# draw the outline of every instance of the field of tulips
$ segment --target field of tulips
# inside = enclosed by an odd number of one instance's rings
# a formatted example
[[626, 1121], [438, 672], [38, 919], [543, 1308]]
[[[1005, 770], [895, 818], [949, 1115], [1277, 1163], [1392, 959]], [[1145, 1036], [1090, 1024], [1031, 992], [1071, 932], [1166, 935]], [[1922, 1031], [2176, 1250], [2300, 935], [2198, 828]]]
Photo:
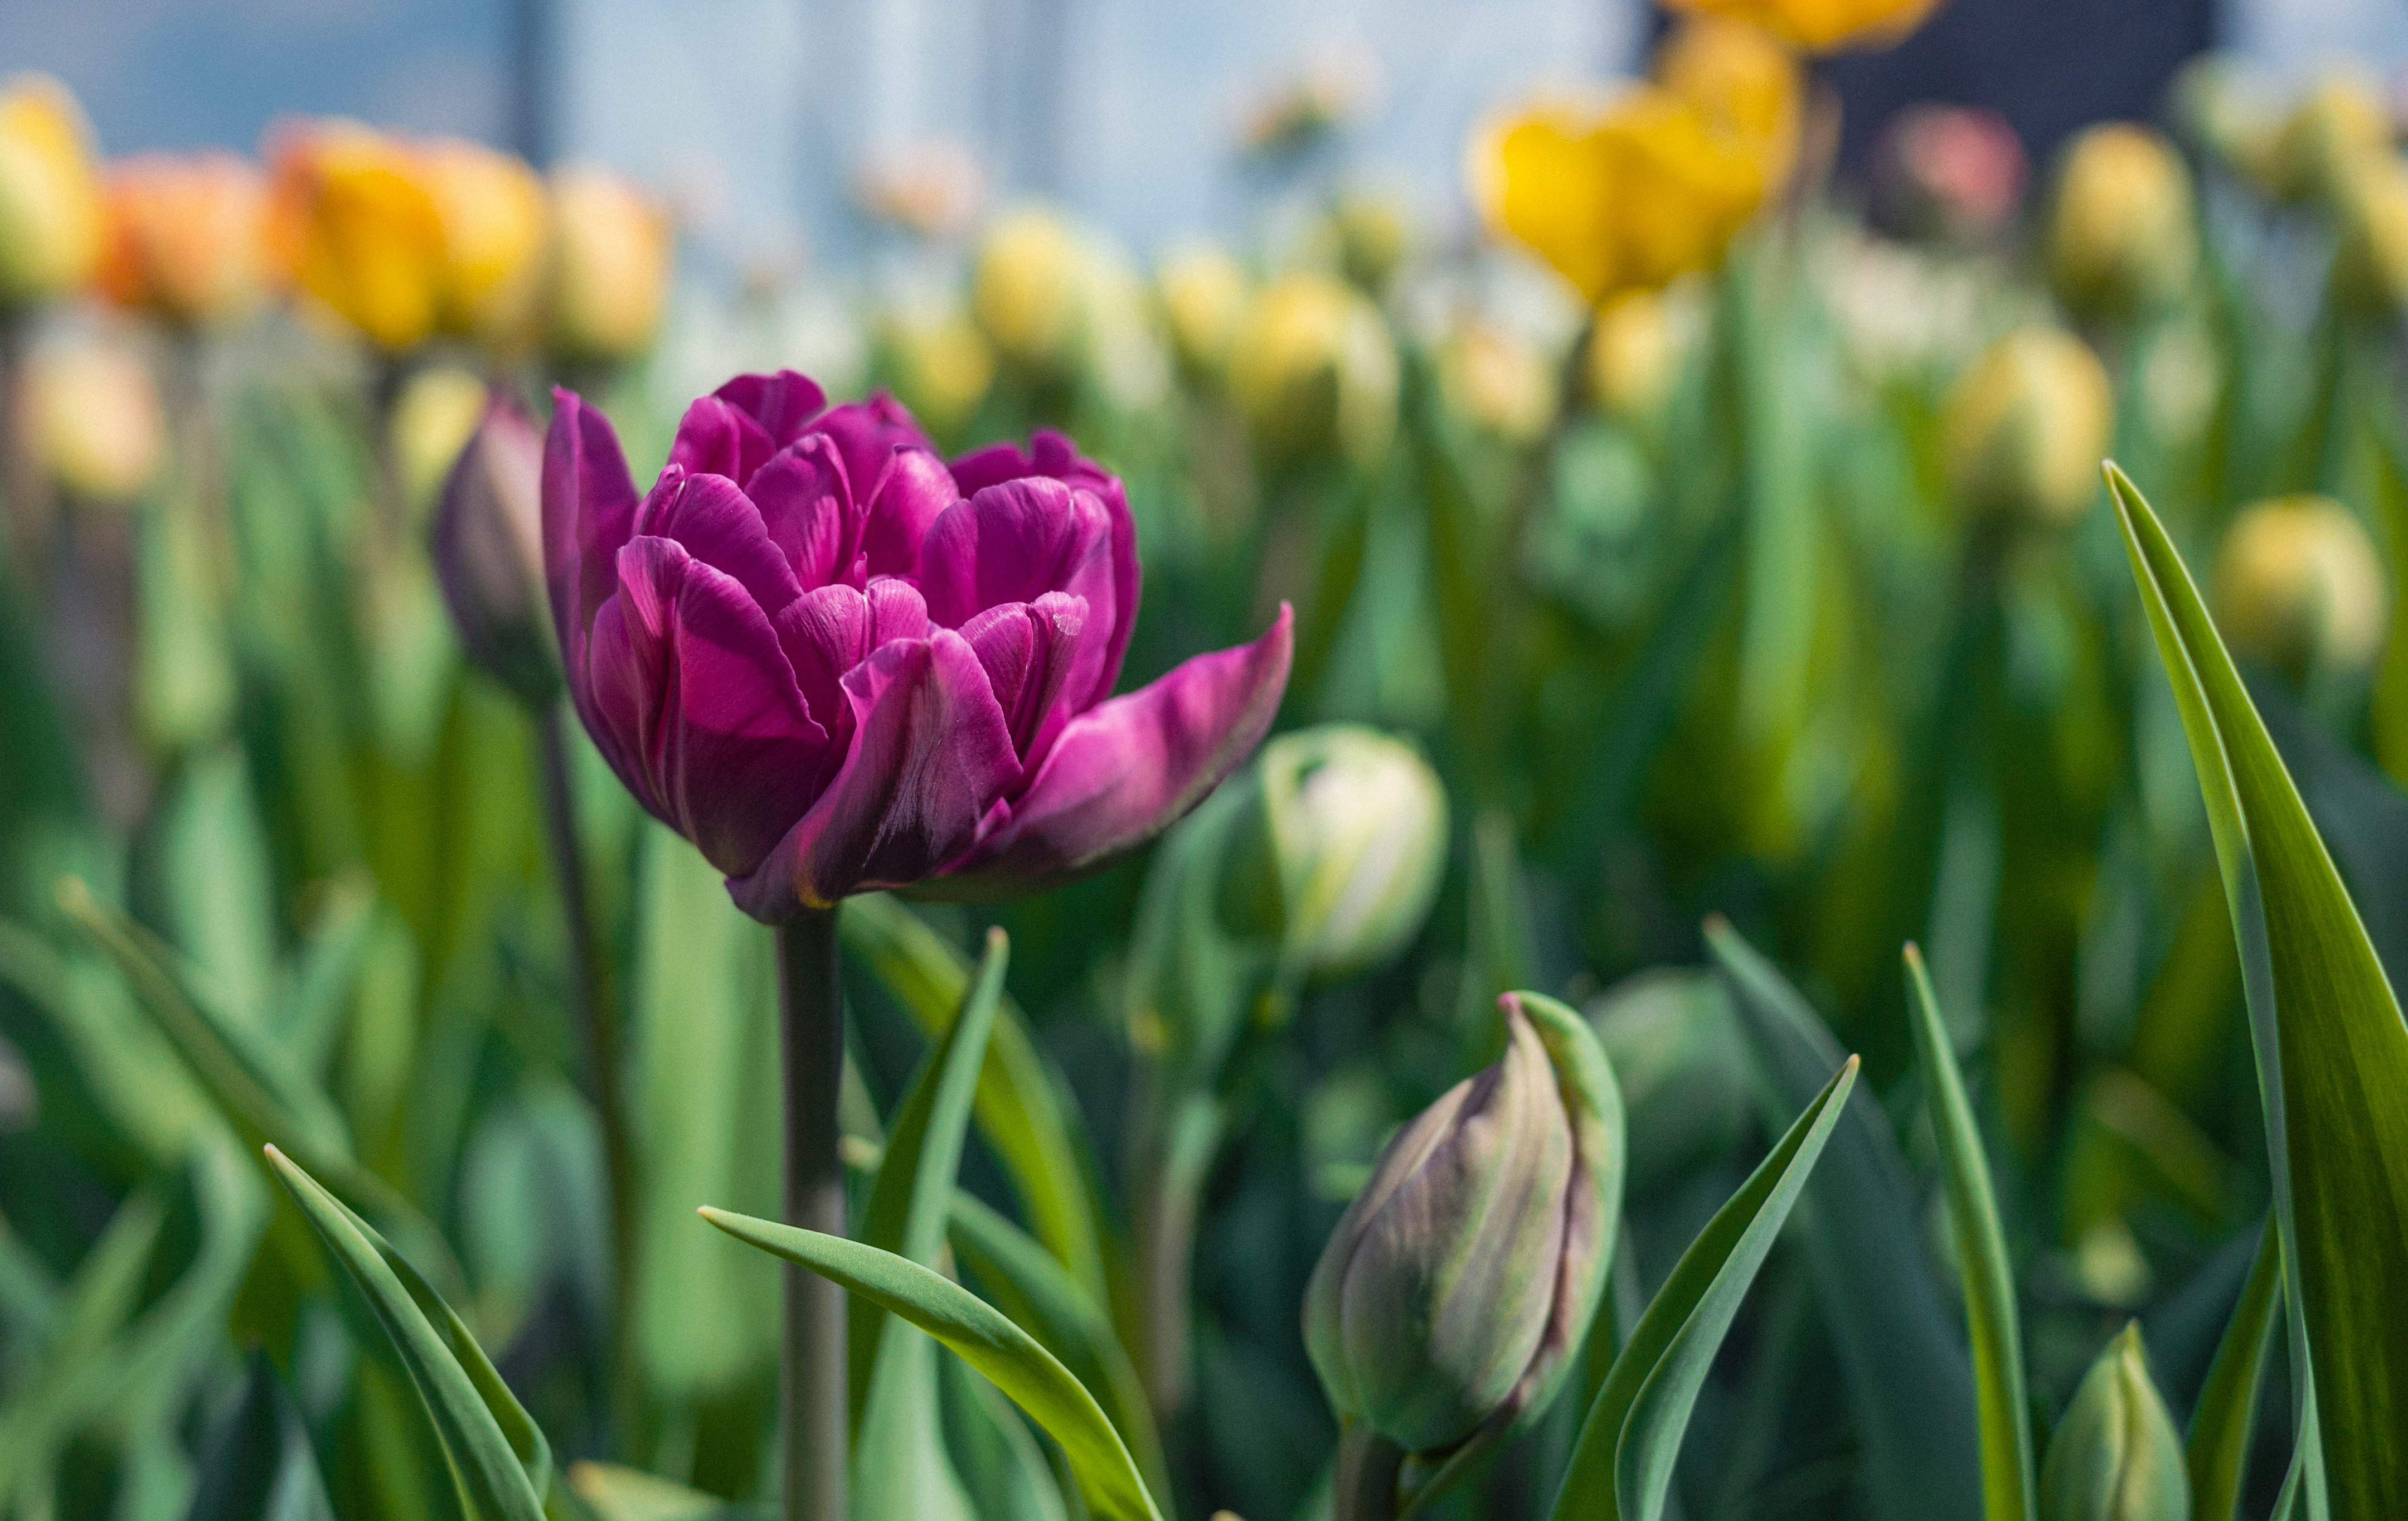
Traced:
[[1912, 30], [1930, 0], [1684, 0], [1644, 78], [1582, 98], [1506, 101], [1464, 150], [1477, 228], [1451, 237], [1326, 167], [1343, 92], [1308, 81], [1250, 129], [1261, 225], [1140, 265], [1094, 227], [1036, 204], [978, 217], [947, 161], [863, 183], [894, 278], [817, 271], [718, 302], [676, 280], [677, 217], [619, 176], [337, 122], [294, 122], [239, 155], [104, 157], [70, 95], [26, 76], [0, 96], [0, 1515], [126, 1521], [523, 1521], [1591, 1518], [2150, 1521], [2408, 1516], [2408, 168], [2391, 100], [2345, 72], [2280, 88], [2202, 58], [2152, 122], [2095, 125], [2036, 167], [1996, 117], [1930, 106], [1888, 123], [1862, 182], [1833, 174], [1839, 124], [1813, 60]]

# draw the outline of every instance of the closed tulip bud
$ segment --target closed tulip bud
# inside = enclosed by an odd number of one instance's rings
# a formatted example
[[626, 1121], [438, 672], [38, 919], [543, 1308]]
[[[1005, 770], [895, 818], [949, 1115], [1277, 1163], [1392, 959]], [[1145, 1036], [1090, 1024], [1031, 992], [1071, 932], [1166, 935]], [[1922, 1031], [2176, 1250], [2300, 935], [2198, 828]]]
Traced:
[[2051, 1440], [2040, 1481], [2041, 1521], [2189, 1521], [2191, 1499], [2184, 1448], [2167, 1408], [2150, 1376], [2137, 1323], [2132, 1323], [2109, 1345], [2086, 1374]]
[[1159, 301], [1178, 361], [1190, 375], [1211, 382], [1224, 378], [1249, 297], [1247, 276], [1238, 261], [1225, 251], [1210, 245], [1195, 245], [1174, 252], [1163, 262], [1156, 278]]
[[1448, 811], [1442, 783], [1414, 747], [1371, 729], [1338, 724], [1284, 736], [1265, 745], [1260, 764], [1262, 818], [1286, 954], [1300, 971], [1332, 980], [1380, 965], [1395, 956], [1419, 933], [1434, 901], [1446, 864]]
[[1004, 361], [1036, 376], [1059, 379], [1073, 368], [1084, 338], [1087, 317], [1084, 300], [1089, 252], [1080, 234], [1053, 211], [1031, 206], [1006, 215], [988, 232], [981, 247], [973, 274], [972, 303], [977, 323]]
[[2362, 160], [2390, 149], [2392, 130], [2389, 113], [2379, 92], [2370, 82], [2352, 74], [2335, 73], [2323, 78], [2299, 103], [2278, 131], [2269, 152], [2268, 170], [2275, 194], [2289, 202], [2336, 203]]
[[2164, 305], [2181, 294], [2192, 277], [2199, 253], [2189, 172], [2170, 143], [2150, 128], [2116, 122], [2089, 128], [2073, 140], [2062, 159], [2048, 242], [2051, 281], [2067, 308], [2085, 316], [2123, 318]]
[[650, 349], [659, 329], [669, 289], [674, 255], [673, 233], [666, 212], [634, 185], [599, 167], [572, 166], [554, 172], [550, 182], [552, 236], [546, 324], [546, 340], [555, 356], [573, 363], [609, 364], [629, 360]]
[[1874, 206], [1882, 225], [1895, 233], [1977, 244], [1992, 240], [2012, 225], [2023, 195], [2028, 167], [2022, 145], [2011, 124], [1996, 112], [1972, 108], [1924, 105], [1902, 109], [1883, 130], [1874, 148]]
[[[1484, 1446], [1541, 1415], [1586, 1334], [1602, 1289], [1621, 1199], [1624, 1157], [1623, 1113], [1609, 1062], [1585, 1022], [1555, 1001], [1526, 992], [1499, 999], [1509, 1039], [1498, 1063], [1452, 1088], [1392, 1139], [1328, 1241], [1307, 1286], [1303, 1318], [1307, 1349], [1331, 1406], [1357, 1440], [1366, 1433], [1426, 1462], [1441, 1461], [1477, 1439]], [[1337, 1514], [1361, 1514], [1341, 1493]]]
[[560, 690], [561, 675], [544, 598], [541, 514], [542, 438], [523, 413], [505, 396], [494, 395], [449, 473], [433, 528], [432, 552], [441, 588], [464, 648], [476, 665], [531, 709], [549, 703]]
[[2236, 651], [2299, 677], [2316, 669], [2358, 672], [2372, 665], [2387, 628], [2387, 596], [2383, 571], [2372, 542], [2356, 518], [2340, 503], [2316, 495], [2294, 495], [2254, 504], [2235, 515], [2216, 557], [2212, 585], [2218, 627]]
[[2177, 131], [2204, 157], [2222, 165], [2245, 181], [2270, 193], [2273, 189], [2275, 148], [2282, 125], [2280, 114], [2263, 83], [2232, 56], [2210, 52], [2193, 59], [2177, 71], [2170, 92], [2170, 112]]
[[1416, 236], [1409, 208], [1397, 196], [1358, 193], [1341, 194], [1330, 211], [1328, 224], [1337, 267], [1349, 281], [1375, 295], [1384, 292], [1412, 252]]
[[2408, 306], [2408, 165], [2387, 152], [2362, 165], [2342, 199], [2333, 287], [2339, 299], [2359, 315], [2377, 321], [2397, 318]]
[[1642, 422], [1656, 416], [1670, 396], [1679, 367], [1680, 345], [1666, 297], [1656, 292], [1632, 291], [1609, 300], [1599, 310], [1589, 338], [1584, 372], [1591, 401], [1608, 416], [1627, 422]]
[[270, 281], [266, 185], [254, 166], [228, 152], [212, 151], [185, 156], [146, 153], [112, 165], [108, 181], [108, 238], [97, 281], [105, 294], [119, 306], [146, 312], [181, 329], [231, 323], [252, 314], [265, 299]]
[[396, 464], [405, 503], [415, 513], [430, 506], [487, 409], [487, 387], [480, 376], [454, 365], [435, 365], [416, 370], [395, 396], [388, 427], [388, 441]]
[[156, 384], [141, 357], [130, 345], [105, 337], [87, 336], [41, 347], [33, 360], [30, 378], [36, 444], [50, 479], [69, 500], [88, 505], [122, 507], [136, 503], [159, 472], [165, 450], [165, 425]]
[[0, 90], [0, 310], [61, 295], [79, 288], [92, 274], [104, 239], [101, 193], [92, 165], [88, 127], [72, 95], [55, 80], [43, 76], [21, 76]]
[[1526, 444], [1544, 433], [1555, 414], [1558, 400], [1555, 369], [1532, 343], [1512, 332], [1488, 323], [1475, 322], [1457, 327], [1443, 342], [1437, 356], [1440, 389], [1450, 409], [1487, 436], [1509, 443]]
[[2068, 334], [2032, 326], [2010, 334], [1992, 344], [1953, 388], [1946, 406], [1942, 435], [1951, 485], [1966, 511], [2039, 524], [2061, 524], [2079, 515], [2099, 488], [2099, 466], [2110, 440], [2114, 401], [2104, 368], [2085, 343]]
[[506, 353], [522, 348], [532, 338], [538, 320], [548, 216], [543, 182], [523, 160], [470, 142], [451, 138], [423, 148], [424, 173], [443, 231], [444, 262], [437, 321], [442, 331]]
[[1384, 453], [1395, 430], [1399, 376], [1396, 348], [1379, 310], [1365, 295], [1340, 280], [1314, 273], [1292, 273], [1259, 291], [1240, 329], [1231, 372], [1232, 387], [1261, 451], [1277, 461], [1334, 456], [1363, 464]]

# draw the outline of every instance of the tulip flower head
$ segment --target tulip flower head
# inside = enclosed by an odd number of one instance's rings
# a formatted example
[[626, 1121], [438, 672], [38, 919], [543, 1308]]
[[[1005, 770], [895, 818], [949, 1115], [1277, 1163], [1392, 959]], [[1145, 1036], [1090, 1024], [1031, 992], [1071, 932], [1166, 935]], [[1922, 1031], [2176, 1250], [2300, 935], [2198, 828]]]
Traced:
[[0, 88], [0, 310], [68, 294], [88, 280], [102, 249], [103, 215], [99, 187], [93, 168], [89, 128], [72, 95], [57, 81], [43, 76], [20, 76]]
[[1378, 307], [1355, 288], [1328, 275], [1294, 271], [1257, 292], [1239, 330], [1231, 363], [1229, 382], [1259, 450], [1268, 457], [1286, 461], [1328, 456], [1366, 465], [1383, 456], [1396, 430], [1400, 367], [1393, 339]]
[[2307, 495], [2259, 501], [2236, 513], [2216, 556], [2211, 588], [2217, 625], [2235, 652], [2301, 678], [2315, 669], [2356, 673], [2369, 668], [2380, 652], [2388, 625], [2388, 596], [2381, 560], [2370, 537], [2348, 509], [2329, 497]]
[[39, 346], [29, 367], [36, 445], [50, 477], [69, 501], [90, 506], [122, 507], [135, 504], [157, 476], [165, 454], [165, 430], [158, 390], [139, 352], [131, 344], [111, 336], [80, 332]]
[[264, 303], [270, 281], [266, 185], [257, 168], [232, 153], [209, 151], [189, 155], [142, 154], [111, 165], [107, 184], [108, 235], [97, 283], [114, 304], [149, 313], [181, 330], [223, 325], [247, 318]]
[[421, 151], [423, 175], [437, 208], [442, 230], [444, 257], [437, 320], [441, 330], [507, 353], [523, 345], [534, 332], [544, 268], [547, 208], [542, 180], [520, 159], [465, 140], [448, 139], [426, 144]]
[[1603, 1287], [1621, 1198], [1624, 1159], [1623, 1111], [1609, 1061], [1584, 1020], [1559, 1003], [1527, 993], [1500, 998], [1509, 1041], [1498, 1063], [1455, 1086], [1398, 1133], [1332, 1234], [1308, 1284], [1304, 1312], [1306, 1347], [1334, 1411], [1426, 1462], [1440, 1462], [1469, 1442], [1497, 1439], [1541, 1415], [1585, 1336]]
[[1140, 589], [1134, 526], [1121, 484], [1053, 433], [944, 462], [908, 413], [886, 395], [834, 408], [805, 376], [742, 375], [688, 408], [658, 481], [639, 494], [609, 422], [571, 392], [558, 392], [542, 468], [543, 557], [566, 676], [580, 716], [605, 757], [644, 807], [697, 845], [747, 911], [770, 923], [863, 891], [910, 888], [931, 896], [986, 897], [1033, 890], [1081, 874], [1152, 837], [1199, 801], [1260, 742], [1283, 696], [1292, 650], [1287, 612], [1255, 643], [1194, 658], [1140, 691], [1112, 697]]
[[543, 440], [527, 418], [505, 395], [494, 394], [444, 484], [433, 531], [432, 551], [440, 584], [464, 647], [473, 662], [530, 708], [549, 703], [560, 690], [560, 675], [552, 633], [546, 624], [542, 602], [541, 486]]
[[2279, 127], [2266, 151], [2266, 171], [2272, 193], [2285, 201], [2332, 203], [2344, 192], [2361, 165], [2369, 158], [2390, 151], [2393, 122], [2380, 91], [2372, 81], [2352, 72], [2339, 71], [2321, 78], [2296, 105]]
[[1249, 297], [1249, 281], [1243, 267], [1225, 250], [1207, 244], [1196, 244], [1176, 251], [1163, 260], [1156, 273], [1157, 299], [1180, 365], [1194, 378], [1215, 382], [1226, 375]]
[[2071, 335], [2042, 327], [2026, 327], [1997, 339], [1959, 379], [1949, 394], [1943, 422], [1943, 443], [1950, 480], [1961, 506], [1971, 512], [2034, 525], [2063, 524], [2080, 514], [2099, 491], [2099, 466], [2113, 433], [2114, 397], [2103, 367], [2086, 345]]
[[1893, 45], [1913, 32], [1938, 7], [1940, 0], [1670, 0], [1671, 8], [1688, 13], [1728, 17], [1756, 24], [1806, 52], [1824, 53], [1857, 48], [1880, 48]]
[[2040, 1479], [2039, 1509], [2042, 1521], [2184, 1521], [2192, 1514], [2191, 1494], [2183, 1444], [2162, 1398], [2150, 1376], [2137, 1323], [2117, 1336], [2088, 1370], [2050, 1442]]
[[2165, 305], [2183, 293], [2197, 263], [2198, 240], [2189, 172], [2172, 144], [2149, 127], [2112, 122], [2088, 128], [2064, 152], [2049, 234], [2050, 275], [2057, 294], [2071, 309], [2086, 315], [2126, 317]]
[[270, 142], [276, 235], [292, 280], [317, 304], [388, 352], [403, 352], [425, 340], [437, 329], [446, 262], [444, 223], [422, 160], [408, 146], [355, 122], [290, 123], [278, 129]]
[[2378, 322], [2395, 319], [2408, 309], [2408, 161], [2387, 151], [2368, 159], [2352, 178], [2338, 208], [2339, 236], [2333, 275], [2335, 292], [2350, 310], [2360, 317]]
[[666, 211], [635, 186], [604, 169], [573, 165], [554, 172], [550, 182], [552, 238], [546, 338], [555, 356], [574, 363], [610, 364], [628, 360], [649, 349], [657, 334], [666, 301], [674, 261], [674, 233]]

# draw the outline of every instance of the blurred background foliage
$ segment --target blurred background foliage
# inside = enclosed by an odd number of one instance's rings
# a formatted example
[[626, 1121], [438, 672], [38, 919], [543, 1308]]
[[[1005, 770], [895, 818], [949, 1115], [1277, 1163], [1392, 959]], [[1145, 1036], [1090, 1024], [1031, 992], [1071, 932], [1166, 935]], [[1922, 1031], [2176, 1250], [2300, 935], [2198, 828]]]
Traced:
[[[383, 1228], [453, 1304], [550, 1438], [576, 1505], [611, 1521], [757, 1502], [771, 1471], [776, 1267], [692, 1219], [695, 1204], [777, 1212], [771, 945], [691, 848], [642, 816], [570, 725], [564, 789], [596, 935], [578, 945], [549, 851], [542, 718], [462, 652], [426, 548], [437, 497], [489, 395], [566, 383], [602, 401], [648, 471], [685, 395], [737, 369], [825, 355], [832, 391], [888, 387], [951, 449], [1060, 426], [1126, 480], [1148, 582], [1127, 685], [1297, 609], [1297, 663], [1279, 733], [1252, 768], [1149, 853], [1062, 893], [992, 911], [863, 898], [847, 905], [848, 1134], [866, 1164], [990, 923], [1010, 933], [1010, 983], [961, 1187], [1040, 1243], [1096, 1317], [1092, 1374], [1182, 1514], [1307, 1514], [1337, 1435], [1306, 1359], [1297, 1310], [1320, 1246], [1393, 1128], [1498, 1050], [1495, 995], [1531, 987], [1581, 1007], [1612, 1055], [1630, 1113], [1627, 1212], [1611, 1318], [1627, 1318], [1849, 1049], [1871, 1124], [1836, 1142], [1706, 1385], [1674, 1492], [1691, 1516], [1896, 1515], [1973, 1485], [1971, 1385], [1899, 946], [1920, 941], [1991, 1167], [2042, 1423], [2110, 1395], [2093, 1359], [2134, 1318], [2164, 1402], [2185, 1421], [2255, 1256], [2271, 1193], [2240, 970], [2195, 774], [2096, 466], [2112, 454], [2145, 487], [2209, 602], [2389, 969], [2408, 952], [2408, 637], [2391, 607], [2408, 541], [2401, 323], [2408, 300], [2408, 193], [2396, 97], [2346, 70], [2284, 86], [2204, 56], [2144, 119], [2090, 126], [2036, 163], [2000, 115], [1928, 104], [1885, 118], [1842, 174], [1839, 78], [1885, 35], [1699, 15], [1668, 22], [1639, 82], [1499, 102], [1462, 147], [1479, 232], [1452, 235], [1344, 170], [1354, 85], [1326, 70], [1266, 94], [1234, 160], [1267, 188], [1242, 235], [1137, 260], [1104, 230], [1048, 203], [986, 204], [975, 161], [934, 148], [860, 177], [855, 209], [887, 251], [879, 280], [752, 279], [730, 300], [672, 299], [676, 216], [618, 176], [332, 121], [286, 123], [261, 151], [109, 161], [57, 85], [20, 79], [0, 101], [0, 1503], [25, 1516], [311, 1515], [418, 1517], [454, 1504], [402, 1368], [253, 1159], [263, 1139], [392, 1207]], [[1750, 985], [1708, 960], [1710, 913], [1804, 992], [1831, 1056], [1803, 1091]], [[1440, 1513], [1541, 1514], [1586, 1401], [1570, 1399]], [[945, 1437], [967, 1474], [998, 1419], [982, 1384], [944, 1363]], [[2268, 1396], [2243, 1514], [2264, 1514], [2289, 1451], [2286, 1399]], [[1010, 1289], [966, 1204], [954, 1261], [993, 1296]], [[609, 1062], [566, 1012], [580, 996], [614, 1039]]]

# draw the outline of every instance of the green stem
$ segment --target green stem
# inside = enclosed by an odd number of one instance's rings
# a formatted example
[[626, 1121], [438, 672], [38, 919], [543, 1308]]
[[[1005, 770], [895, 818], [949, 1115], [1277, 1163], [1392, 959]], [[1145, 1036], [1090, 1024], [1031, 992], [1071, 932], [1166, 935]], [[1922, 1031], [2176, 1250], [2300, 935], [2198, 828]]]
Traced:
[[574, 1033], [580, 1044], [588, 1092], [600, 1126], [609, 1202], [615, 1303], [612, 1332], [622, 1367], [633, 1324], [633, 1281], [635, 1263], [633, 1149], [625, 1112], [618, 1025], [611, 1012], [607, 961], [595, 928], [584, 860], [576, 822], [568, 747], [561, 702], [556, 698], [538, 714], [539, 755], [547, 839], [568, 936], [567, 998]]
[[1407, 1455], [1403, 1449], [1357, 1421], [1349, 1420], [1342, 1428], [1334, 1469], [1331, 1521], [1395, 1521], [1398, 1512], [1398, 1482]]
[[[838, 911], [806, 909], [779, 927], [778, 954], [784, 1112], [784, 1217], [790, 1225], [832, 1235], [847, 1235], [847, 1206], [838, 1119], [843, 1061], [843, 1001], [837, 946]], [[785, 1521], [845, 1521], [848, 1401], [845, 1295], [839, 1286], [791, 1263], [784, 1270], [781, 1448]]]
[[5, 496], [9, 537], [8, 557], [17, 563], [19, 583], [27, 593], [38, 595], [43, 583], [42, 565], [50, 514], [47, 483], [33, 438], [32, 399], [26, 364], [28, 318], [22, 311], [0, 311], [0, 496]]

